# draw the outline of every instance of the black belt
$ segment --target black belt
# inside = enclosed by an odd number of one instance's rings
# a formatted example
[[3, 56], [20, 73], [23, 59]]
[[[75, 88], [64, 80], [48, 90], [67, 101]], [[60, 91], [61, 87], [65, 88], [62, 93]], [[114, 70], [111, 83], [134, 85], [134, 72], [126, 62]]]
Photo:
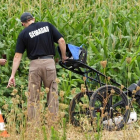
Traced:
[[40, 56], [36, 58], [31, 59], [31, 60], [40, 59], [53, 59], [55, 57], [50, 55], [49, 55], [47, 56]]

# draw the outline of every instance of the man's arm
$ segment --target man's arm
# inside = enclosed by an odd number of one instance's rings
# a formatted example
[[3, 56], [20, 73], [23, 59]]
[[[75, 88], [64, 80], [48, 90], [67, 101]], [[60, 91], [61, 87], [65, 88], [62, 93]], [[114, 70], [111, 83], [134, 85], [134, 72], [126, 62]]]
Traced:
[[58, 41], [59, 46], [61, 51], [62, 58], [62, 62], [63, 62], [67, 59], [68, 59], [66, 55], [66, 45], [65, 40], [61, 37]]
[[22, 53], [15, 53], [15, 55], [13, 61], [12, 71], [11, 76], [8, 83], [7, 88], [13, 86], [11, 85], [15, 86], [15, 75], [20, 63], [22, 57]]

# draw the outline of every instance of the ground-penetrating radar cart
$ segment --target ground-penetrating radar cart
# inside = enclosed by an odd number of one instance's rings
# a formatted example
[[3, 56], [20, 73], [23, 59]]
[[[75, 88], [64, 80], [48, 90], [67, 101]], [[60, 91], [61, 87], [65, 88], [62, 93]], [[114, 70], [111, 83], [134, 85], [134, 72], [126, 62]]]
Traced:
[[[81, 47], [77, 47], [73, 45], [69, 44], [67, 44], [67, 49], [66, 51], [69, 58], [65, 62], [59, 61], [60, 66], [64, 68], [82, 76], [85, 77], [85, 87], [83, 87], [84, 90], [77, 94], [76, 95], [71, 101], [70, 105], [69, 112], [70, 121], [73, 125], [78, 126], [82, 125], [84, 122], [80, 119], [83, 118], [87, 118], [90, 124], [94, 127], [94, 123], [100, 122], [102, 127], [103, 128], [109, 130], [118, 130], [124, 127], [124, 125], [133, 121], [137, 121], [137, 116], [135, 111], [132, 111], [133, 105], [132, 107], [132, 102], [135, 101], [139, 104], [140, 104], [140, 82], [131, 84], [128, 88], [127, 88], [118, 83], [114, 80], [101, 73], [95, 69], [91, 67], [86, 64], [87, 53], [86, 50]], [[95, 87], [93, 83], [97, 83], [99, 88]], [[61, 57], [61, 55], [59, 47], [58, 46], [58, 50]], [[90, 88], [89, 90], [89, 86], [90, 84]]]

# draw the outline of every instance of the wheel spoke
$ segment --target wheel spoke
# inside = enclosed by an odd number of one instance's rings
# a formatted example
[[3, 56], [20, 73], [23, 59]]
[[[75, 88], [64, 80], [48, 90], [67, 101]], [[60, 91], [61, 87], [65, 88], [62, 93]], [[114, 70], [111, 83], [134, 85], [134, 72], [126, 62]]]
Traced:
[[124, 105], [124, 101], [122, 100], [118, 102], [113, 105], [112, 107], [115, 108], [118, 106], [123, 106]]

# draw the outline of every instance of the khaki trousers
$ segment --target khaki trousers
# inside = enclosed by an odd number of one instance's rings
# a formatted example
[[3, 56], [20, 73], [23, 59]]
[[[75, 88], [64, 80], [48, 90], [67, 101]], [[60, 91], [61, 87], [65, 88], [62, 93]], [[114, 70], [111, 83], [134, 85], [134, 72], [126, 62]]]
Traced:
[[39, 122], [40, 120], [40, 115], [39, 111], [40, 111], [39, 105], [40, 99], [40, 91], [42, 82], [44, 84], [44, 88], [49, 88], [49, 93], [45, 93], [47, 94], [47, 100], [48, 108], [51, 114], [55, 114], [54, 115], [52, 118], [50, 115], [50, 119], [54, 119], [54, 116], [57, 116], [58, 110], [58, 98], [55, 97], [58, 97], [57, 87], [56, 78], [56, 71], [54, 59], [35, 59], [30, 62], [29, 73], [29, 79], [28, 88], [29, 92], [28, 101], [28, 120], [31, 121], [36, 120], [34, 121]]

